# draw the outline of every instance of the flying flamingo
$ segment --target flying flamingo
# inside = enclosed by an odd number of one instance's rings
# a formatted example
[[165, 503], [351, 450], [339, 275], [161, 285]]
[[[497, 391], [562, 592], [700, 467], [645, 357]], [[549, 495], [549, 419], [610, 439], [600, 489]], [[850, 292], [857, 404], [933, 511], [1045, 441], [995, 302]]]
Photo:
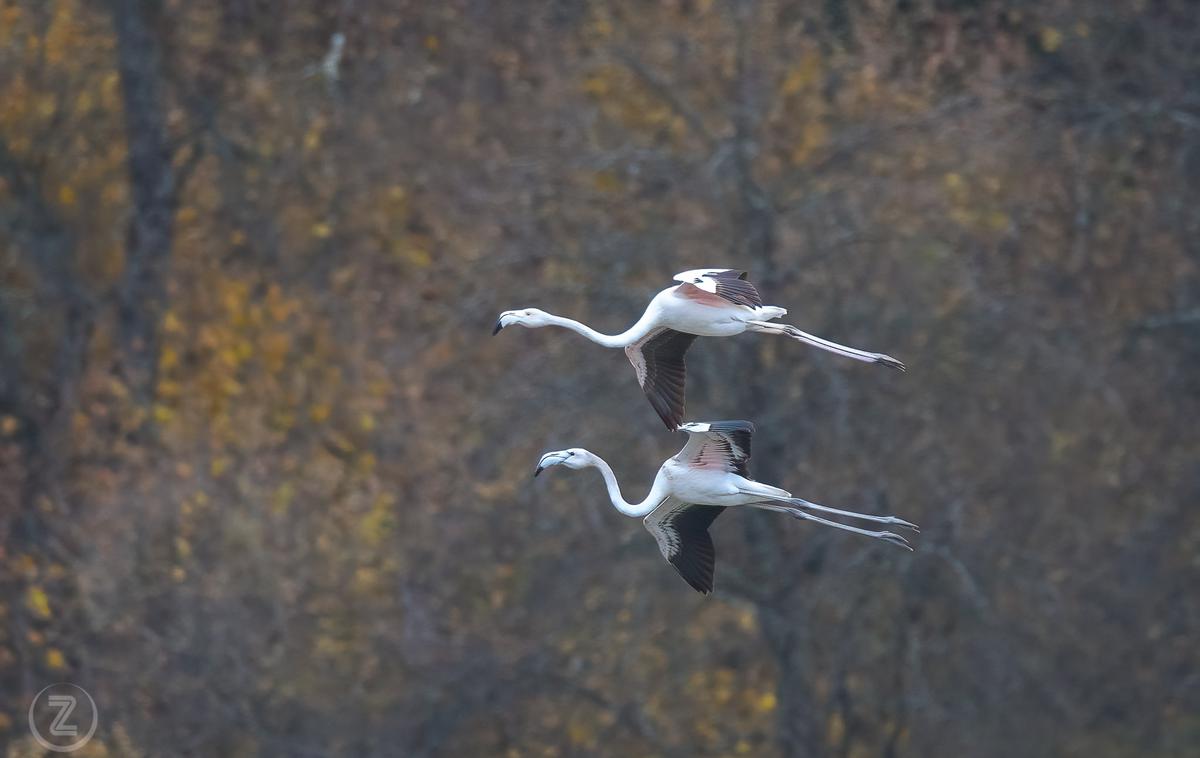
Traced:
[[706, 595], [713, 590], [715, 552], [708, 528], [726, 507], [745, 506], [786, 513], [794, 517], [877, 538], [911, 550], [906, 538], [891, 532], [865, 530], [816, 516], [811, 511], [919, 530], [915, 525], [897, 517], [872, 515], [826, 507], [792, 496], [788, 491], [751, 480], [748, 469], [754, 425], [744, 420], [706, 423], [686, 423], [677, 428], [690, 436], [684, 448], [660, 467], [647, 497], [634, 505], [624, 500], [612, 468], [601, 458], [581, 447], [546, 453], [538, 462], [534, 477], [550, 466], [561, 465], [575, 469], [594, 467], [602, 473], [612, 505], [625, 516], [644, 517], [644, 525], [655, 538], [664, 557], [690, 586]]
[[786, 336], [843, 356], [866, 362], [878, 363], [904, 371], [904, 364], [888, 355], [860, 350], [835, 343], [802, 331], [791, 325], [769, 322], [787, 314], [786, 308], [764, 305], [757, 290], [746, 278], [746, 272], [728, 269], [699, 269], [680, 273], [673, 279], [682, 283], [663, 290], [654, 297], [639, 320], [624, 332], [614, 335], [603, 334], [577, 321], [530, 308], [502, 312], [496, 323], [493, 336], [506, 326], [519, 325], [529, 328], [560, 326], [571, 330], [602, 346], [624, 349], [637, 374], [638, 381], [654, 409], [669, 429], [675, 430], [684, 418], [685, 354], [697, 336], [722, 337], [752, 332]]

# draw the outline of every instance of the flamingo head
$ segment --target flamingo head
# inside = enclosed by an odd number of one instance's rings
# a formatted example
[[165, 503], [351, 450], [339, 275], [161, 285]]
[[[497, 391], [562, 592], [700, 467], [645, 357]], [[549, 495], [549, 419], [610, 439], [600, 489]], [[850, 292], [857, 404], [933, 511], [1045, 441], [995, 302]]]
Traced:
[[550, 314], [535, 308], [512, 310], [501, 313], [493, 328], [493, 336], [506, 327], [513, 325], [519, 325], [529, 328], [537, 328], [550, 325]]
[[543, 470], [552, 466], [561, 465], [574, 469], [582, 469], [592, 464], [592, 455], [589, 451], [579, 448], [572, 448], [564, 450], [549, 452], [542, 456], [534, 472], [534, 477], [538, 476]]

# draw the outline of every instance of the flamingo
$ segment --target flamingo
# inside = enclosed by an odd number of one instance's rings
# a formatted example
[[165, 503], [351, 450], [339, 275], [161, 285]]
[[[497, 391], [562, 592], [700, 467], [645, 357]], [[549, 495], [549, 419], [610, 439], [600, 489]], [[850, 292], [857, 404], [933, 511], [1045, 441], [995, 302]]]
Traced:
[[918, 530], [918, 526], [897, 517], [873, 515], [827, 507], [791, 495], [785, 490], [749, 479], [748, 464], [755, 425], [747, 421], [723, 421], [707, 423], [691, 422], [677, 427], [690, 436], [682, 450], [662, 464], [645, 499], [638, 503], [626, 502], [611, 467], [599, 456], [577, 447], [543, 454], [533, 475], [558, 464], [574, 469], [597, 468], [603, 476], [612, 505], [627, 516], [644, 518], [643, 524], [654, 537], [663, 556], [692, 588], [707, 596], [713, 589], [715, 551], [708, 528], [726, 507], [745, 506], [785, 513], [794, 517], [879, 539], [912, 550], [906, 538], [892, 532], [867, 530], [822, 518], [816, 512]]
[[603, 334], [580, 322], [532, 308], [506, 311], [500, 314], [493, 330], [493, 336], [512, 324], [532, 328], [557, 326], [569, 329], [604, 347], [624, 349], [636, 372], [639, 383], [651, 404], [668, 429], [675, 430], [684, 419], [685, 354], [697, 336], [724, 337], [750, 332], [785, 336], [852, 359], [881, 364], [904, 371], [904, 364], [888, 355], [860, 350], [829, 341], [805, 332], [792, 325], [770, 322], [787, 314], [783, 307], [764, 306], [756, 287], [746, 280], [747, 272], [728, 269], [699, 269], [682, 272], [673, 278], [680, 283], [658, 293], [635, 324], [622, 333], [614, 335]]

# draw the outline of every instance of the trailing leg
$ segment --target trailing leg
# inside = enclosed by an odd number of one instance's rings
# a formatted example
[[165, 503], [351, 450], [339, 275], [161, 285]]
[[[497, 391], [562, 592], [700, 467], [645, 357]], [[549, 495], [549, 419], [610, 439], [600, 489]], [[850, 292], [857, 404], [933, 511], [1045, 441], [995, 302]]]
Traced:
[[842, 516], [850, 518], [898, 526], [910, 529], [916, 532], [920, 531], [919, 526], [894, 516], [881, 516], [832, 508], [801, 499], [792, 497], [785, 500], [791, 505], [801, 509], [818, 511]]
[[767, 510], [786, 513], [798, 519], [810, 521], [885, 541], [912, 551], [912, 547], [903, 536], [891, 532], [866, 530], [824, 519], [796, 508], [772, 503], [754, 503], [750, 506]]
[[829, 507], [791, 496], [791, 494], [783, 490], [753, 481], [754, 487], [739, 488], [739, 493], [752, 497], [761, 498], [765, 501], [777, 502], [795, 508], [822, 512], [850, 518], [903, 527], [919, 533], [920, 529], [917, 525], [895, 516], [868, 514]]
[[879, 363], [904, 372], [907, 368], [902, 362], [885, 354], [865, 351], [835, 343], [805, 332], [792, 325], [753, 320], [748, 322], [748, 331], [786, 336], [833, 353], [857, 360], [873, 363]]

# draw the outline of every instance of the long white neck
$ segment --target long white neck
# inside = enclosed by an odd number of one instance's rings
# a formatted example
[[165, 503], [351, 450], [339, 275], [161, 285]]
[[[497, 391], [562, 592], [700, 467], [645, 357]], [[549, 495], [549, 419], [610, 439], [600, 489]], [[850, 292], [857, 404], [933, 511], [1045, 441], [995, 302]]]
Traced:
[[593, 454], [591, 464], [600, 471], [604, 479], [610, 499], [614, 507], [623, 514], [632, 517], [643, 517], [650, 513], [662, 500], [662, 496], [659, 492], [659, 482], [657, 477], [653, 486], [645, 499], [639, 503], [631, 504], [624, 499], [614, 473], [609, 464], [598, 456]]
[[573, 331], [602, 346], [613, 348], [622, 348], [633, 344], [650, 332], [654, 325], [654, 317], [648, 308], [640, 319], [632, 326], [624, 332], [614, 335], [603, 334], [580, 322], [571, 319], [550, 314], [546, 314], [546, 321], [553, 325], [562, 327]]

